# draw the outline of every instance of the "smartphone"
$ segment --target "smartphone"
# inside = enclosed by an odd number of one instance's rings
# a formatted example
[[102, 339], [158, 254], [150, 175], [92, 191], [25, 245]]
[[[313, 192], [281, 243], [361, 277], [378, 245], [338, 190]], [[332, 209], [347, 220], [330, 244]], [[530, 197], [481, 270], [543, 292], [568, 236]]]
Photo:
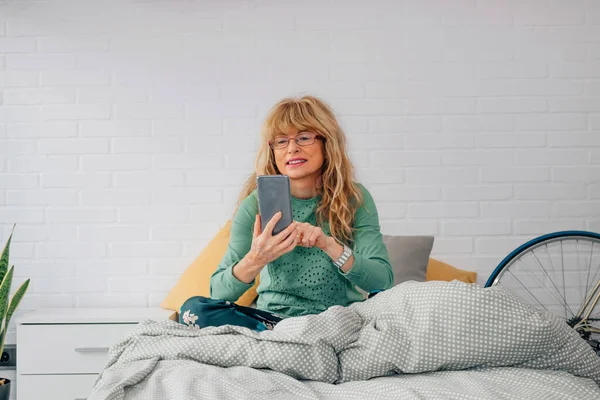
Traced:
[[277, 222], [273, 230], [273, 235], [277, 234], [286, 228], [293, 222], [292, 215], [292, 209], [289, 177], [286, 175], [259, 175], [257, 178], [257, 185], [258, 203], [261, 220], [261, 227], [263, 232], [266, 225], [277, 212], [282, 211], [281, 219]]

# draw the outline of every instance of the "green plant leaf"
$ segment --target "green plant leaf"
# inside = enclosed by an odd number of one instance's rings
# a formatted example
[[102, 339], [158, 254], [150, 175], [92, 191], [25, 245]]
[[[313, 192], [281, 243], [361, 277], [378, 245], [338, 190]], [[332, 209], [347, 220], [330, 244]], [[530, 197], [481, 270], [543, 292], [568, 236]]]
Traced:
[[29, 285], [30, 279], [27, 279], [18, 289], [13, 296], [7, 311], [6, 316], [6, 325], [7, 329], [11, 318], [23, 297], [24, 297], [26, 291]]
[[15, 225], [13, 225], [13, 228], [5, 246], [1, 256], [0, 257], [0, 281], [3, 280], [9, 265], [9, 259], [10, 245]]
[[9, 297], [12, 280], [13, 276], [14, 266], [12, 266], [8, 271], [5, 276], [0, 285], [0, 323], [3, 330], [7, 330], [7, 326], [3, 324], [6, 313], [8, 307]]
[[4, 350], [4, 346], [6, 334], [6, 332], [4, 329], [0, 334], [0, 354], [2, 354]]

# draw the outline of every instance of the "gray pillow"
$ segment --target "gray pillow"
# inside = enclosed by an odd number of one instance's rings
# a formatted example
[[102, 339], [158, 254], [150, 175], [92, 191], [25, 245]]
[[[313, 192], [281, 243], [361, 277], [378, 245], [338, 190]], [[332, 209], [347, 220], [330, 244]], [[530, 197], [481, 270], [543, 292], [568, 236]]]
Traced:
[[411, 280], [422, 282], [426, 281], [426, 276], [427, 268], [434, 241], [434, 236], [405, 236], [383, 235], [383, 241], [388, 251], [389, 257], [394, 273], [394, 285]]

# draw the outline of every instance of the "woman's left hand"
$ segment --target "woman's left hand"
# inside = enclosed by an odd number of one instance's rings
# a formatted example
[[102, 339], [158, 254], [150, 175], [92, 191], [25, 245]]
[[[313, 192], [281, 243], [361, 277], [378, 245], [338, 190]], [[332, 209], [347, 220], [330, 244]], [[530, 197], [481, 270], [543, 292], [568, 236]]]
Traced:
[[309, 224], [311, 223], [306, 223], [297, 222], [298, 236], [297, 245], [305, 247], [316, 247], [322, 250], [326, 247], [329, 237], [324, 233], [320, 227]]

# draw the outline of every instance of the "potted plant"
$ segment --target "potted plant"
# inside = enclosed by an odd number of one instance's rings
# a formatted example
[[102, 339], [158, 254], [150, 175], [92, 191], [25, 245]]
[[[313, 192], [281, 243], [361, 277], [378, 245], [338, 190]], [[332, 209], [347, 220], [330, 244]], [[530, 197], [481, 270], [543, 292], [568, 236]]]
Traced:
[[[28, 287], [30, 279], [28, 279], [23, 283], [10, 300], [10, 293], [13, 275], [14, 265], [9, 268], [9, 250], [12, 237], [14, 230], [14, 226], [0, 258], [0, 348], [0, 358], [4, 351], [5, 339], [10, 320], [24, 295]], [[10, 380], [5, 378], [0, 377], [0, 400], [9, 400], [10, 394]]]

